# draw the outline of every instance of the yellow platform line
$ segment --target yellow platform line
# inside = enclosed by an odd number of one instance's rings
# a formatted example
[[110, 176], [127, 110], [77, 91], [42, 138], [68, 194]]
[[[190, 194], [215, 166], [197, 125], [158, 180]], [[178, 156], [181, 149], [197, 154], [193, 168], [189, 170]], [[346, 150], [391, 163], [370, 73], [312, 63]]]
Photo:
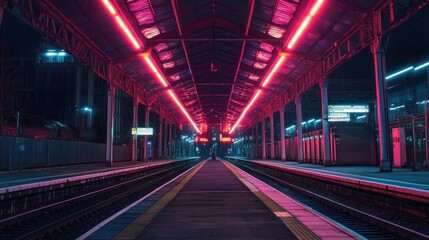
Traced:
[[229, 162], [222, 161], [227, 168], [244, 184], [274, 213], [286, 226], [298, 239], [309, 240], [322, 239], [318, 236], [310, 229], [287, 211], [277, 203], [270, 198], [251, 183], [233, 168]]
[[136, 239], [140, 235], [143, 230], [153, 219], [167, 204], [171, 202], [171, 201], [181, 190], [188, 182], [200, 169], [206, 162], [205, 160], [189, 174], [178, 184], [171, 190], [167, 193], [146, 211], [142, 214], [125, 228], [117, 235], [113, 238], [117, 240], [121, 240]]

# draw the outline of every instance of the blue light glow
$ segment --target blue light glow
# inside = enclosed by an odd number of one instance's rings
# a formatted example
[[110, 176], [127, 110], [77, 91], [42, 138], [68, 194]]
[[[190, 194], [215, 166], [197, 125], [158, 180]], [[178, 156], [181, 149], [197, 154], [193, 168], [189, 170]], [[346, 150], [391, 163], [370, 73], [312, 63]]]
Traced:
[[408, 71], [412, 70], [413, 68], [413, 66], [411, 66], [409, 67], [404, 69], [400, 71], [390, 75], [386, 77], [386, 81], [387, 80], [391, 78], [399, 75]]
[[418, 70], [423, 68], [429, 65], [429, 62], [428, 62], [426, 63], [425, 63], [415, 68], [414, 69], [414, 70]]
[[321, 122], [323, 120], [319, 119], [314, 122], [316, 123]]
[[360, 115], [362, 116], [358, 116], [357, 119], [361, 119], [366, 117], [366, 115]]
[[310, 123], [316, 121], [314, 120], [316, 119], [311, 119], [306, 122]]

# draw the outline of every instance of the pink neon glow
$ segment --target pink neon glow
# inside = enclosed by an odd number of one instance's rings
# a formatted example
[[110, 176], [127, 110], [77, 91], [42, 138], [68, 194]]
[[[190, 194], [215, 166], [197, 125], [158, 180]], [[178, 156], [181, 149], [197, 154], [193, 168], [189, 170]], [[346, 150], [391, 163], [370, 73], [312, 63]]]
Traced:
[[104, 4], [112, 15], [116, 15], [116, 11], [112, 5], [109, 1], [110, 0], [102, 0]]
[[261, 92], [261, 89], [259, 89], [253, 97], [249, 104], [246, 106], [239, 118], [230, 131], [229, 134], [231, 134], [235, 129], [241, 121], [243, 117], [244, 117], [246, 113], [256, 100], [259, 96]]
[[149, 56], [144, 56], [144, 59], [151, 69], [156, 75], [157, 77], [164, 87], [167, 87], [168, 85], [163, 76], [161, 75], [156, 67], [152, 61]]
[[191, 118], [187, 112], [177, 98], [171, 89], [169, 89], [168, 92], [173, 99], [180, 108], [187, 118], [191, 123], [196, 131], [201, 134], [200, 130], [199, 129], [195, 123]]
[[311, 11], [310, 12], [310, 16], [314, 16], [317, 12], [322, 4], [324, 0], [318, 0], [314, 6], [313, 7]]
[[121, 17], [116, 15], [116, 17], [115, 15], [116, 20], [124, 32], [125, 32], [129, 39], [133, 44], [136, 49], [142, 48], [141, 47], [141, 46], [134, 37], [128, 28], [122, 20]]
[[276, 63], [272, 69], [269, 74], [265, 79], [262, 85], [262, 87], [265, 87], [271, 79], [274, 74], [278, 69], [283, 62], [284, 62], [285, 58], [284, 54], [283, 56], [280, 56], [280, 59], [279, 57]]
[[294, 45], [305, 29], [308, 25], [311, 19], [311, 16], [307, 16], [306, 18], [297, 31], [294, 35], [292, 39], [289, 43], [287, 47], [289, 48], [287, 49], [291, 49]]

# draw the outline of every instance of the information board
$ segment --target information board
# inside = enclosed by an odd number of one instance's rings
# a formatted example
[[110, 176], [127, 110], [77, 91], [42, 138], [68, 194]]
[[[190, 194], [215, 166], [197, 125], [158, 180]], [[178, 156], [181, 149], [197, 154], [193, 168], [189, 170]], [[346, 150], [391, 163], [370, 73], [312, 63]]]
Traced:
[[132, 128], [132, 135], [145, 135], [143, 136], [153, 135], [153, 128]]
[[369, 112], [369, 108], [368, 105], [328, 105], [328, 113], [367, 113]]
[[328, 121], [331, 122], [350, 122], [350, 113], [341, 113], [343, 112], [335, 113], [329, 113], [328, 111]]

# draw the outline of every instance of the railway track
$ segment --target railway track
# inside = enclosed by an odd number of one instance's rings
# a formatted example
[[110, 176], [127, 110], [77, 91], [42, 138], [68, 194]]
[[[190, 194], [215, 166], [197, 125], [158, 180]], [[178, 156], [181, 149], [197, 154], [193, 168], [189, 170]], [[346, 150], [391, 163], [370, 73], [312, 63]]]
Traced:
[[74, 239], [96, 224], [155, 189], [159, 186], [173, 178], [191, 167], [197, 163], [197, 161], [186, 161], [186, 162], [163, 168], [149, 174], [122, 182], [68, 199], [2, 219], [0, 219], [0, 239], [4, 240], [9, 239]]
[[[366, 239], [429, 239], [429, 231], [423, 220], [409, 217], [407, 224], [398, 224], [398, 220], [393, 220], [402, 213], [396, 212], [385, 212], [392, 210], [386, 209], [378, 209], [374, 210], [374, 206], [368, 206], [369, 203], [361, 202], [361, 206], [357, 208], [351, 204], [353, 196], [340, 197], [335, 199], [331, 196], [327, 195], [325, 196], [313, 186], [305, 186], [305, 184], [300, 184], [292, 183], [281, 175], [277, 175], [261, 166], [256, 166], [250, 163], [244, 163], [240, 161], [229, 161], [232, 163], [289, 196], [329, 218], [352, 230]], [[392, 218], [381, 218], [377, 212], [384, 211], [383, 216], [389, 216]], [[368, 209], [364, 212], [362, 209]]]

